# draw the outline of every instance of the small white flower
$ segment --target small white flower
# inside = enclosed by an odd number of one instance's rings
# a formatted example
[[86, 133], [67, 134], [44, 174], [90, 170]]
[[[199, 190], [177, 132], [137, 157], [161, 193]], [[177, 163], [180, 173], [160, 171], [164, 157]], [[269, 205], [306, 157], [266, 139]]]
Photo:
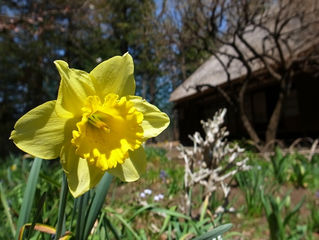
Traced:
[[165, 195], [161, 194], [156, 195], [160, 198], [158, 199], [163, 199], [165, 197], [163, 196]]
[[158, 194], [154, 196], [154, 201], [159, 201], [164, 198], [164, 195], [162, 194]]
[[145, 189], [144, 192], [145, 194], [150, 195], [152, 194], [152, 190], [148, 189]]
[[96, 62], [99, 63], [103, 60], [101, 59], [103, 58], [99, 57], [97, 59], [96, 57]]
[[222, 240], [222, 238], [220, 234], [217, 239], [218, 240]]
[[140, 192], [140, 197], [143, 198], [147, 197], [146, 196], [144, 192], [142, 192], [141, 194]]

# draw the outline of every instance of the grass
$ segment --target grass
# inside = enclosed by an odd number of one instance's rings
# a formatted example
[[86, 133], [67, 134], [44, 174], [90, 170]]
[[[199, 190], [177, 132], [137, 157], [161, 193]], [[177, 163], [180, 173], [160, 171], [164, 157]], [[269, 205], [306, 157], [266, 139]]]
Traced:
[[[274, 215], [278, 219], [288, 219], [280, 225], [283, 232], [278, 239], [318, 239], [319, 219], [318, 215], [319, 199], [318, 192], [319, 186], [319, 155], [314, 155], [309, 161], [305, 156], [298, 153], [284, 154], [279, 148], [272, 157], [272, 161], [267, 161], [259, 155], [251, 151], [245, 153], [250, 159], [251, 171], [237, 174], [233, 192], [230, 203], [236, 211], [224, 214], [222, 221], [214, 216], [214, 207], [219, 198], [211, 198], [211, 202], [207, 202], [204, 208], [200, 195], [201, 188], [194, 189], [195, 208], [196, 212], [190, 217], [185, 215], [183, 207], [185, 202], [183, 184], [184, 178], [184, 167], [183, 162], [175, 157], [168, 159], [166, 150], [147, 146], [146, 151], [148, 164], [147, 171], [139, 181], [132, 183], [123, 183], [116, 179], [112, 182], [99, 222], [94, 226], [95, 232], [88, 238], [93, 240], [98, 239], [192, 239], [201, 234], [208, 232], [216, 226], [220, 224], [229, 222], [233, 223], [233, 228], [224, 234], [223, 239], [270, 239], [272, 228], [269, 223]], [[33, 160], [12, 155], [3, 160], [0, 169], [1, 189], [1, 198], [0, 239], [11, 239], [17, 229], [18, 216], [23, 200], [23, 196]], [[43, 161], [35, 193], [35, 203], [31, 209], [31, 220], [56, 227], [62, 171], [58, 161]], [[72, 216], [73, 200], [69, 195], [66, 204], [66, 210], [67, 216]], [[33, 233], [31, 239], [51, 239], [44, 234]], [[140, 195], [146, 189], [152, 190], [151, 194]], [[74, 221], [66, 222], [67, 229], [71, 228]], [[163, 194], [163, 199], [155, 199], [158, 194]], [[301, 202], [301, 195], [305, 196], [304, 202]]]

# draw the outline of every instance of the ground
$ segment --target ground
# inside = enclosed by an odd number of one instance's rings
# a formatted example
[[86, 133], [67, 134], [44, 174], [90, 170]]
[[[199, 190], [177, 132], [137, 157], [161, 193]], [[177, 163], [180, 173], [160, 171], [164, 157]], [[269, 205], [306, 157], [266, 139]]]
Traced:
[[[152, 156], [148, 160], [147, 174], [139, 181], [134, 183], [126, 184], [117, 182], [112, 188], [113, 199], [122, 199], [119, 201], [134, 205], [139, 204], [144, 205], [156, 203], [168, 209], [176, 206], [178, 210], [183, 213], [185, 204], [183, 184], [183, 172], [184, 162], [179, 156], [177, 148], [178, 143], [162, 143], [154, 145], [148, 145], [147, 148], [151, 149], [151, 153], [155, 149], [165, 149], [166, 155], [147, 153]], [[231, 222], [233, 226], [229, 233], [225, 235], [225, 239], [269, 239], [269, 235], [268, 224], [264, 212], [259, 216], [247, 216], [245, 213], [245, 195], [235, 183], [232, 191], [230, 199], [232, 205], [235, 209], [235, 213], [230, 213], [224, 218], [226, 222]], [[317, 206], [319, 205], [319, 199], [314, 196], [314, 191], [307, 188], [296, 188], [290, 181], [277, 186], [276, 195], [282, 198], [288, 193], [290, 193], [291, 209], [296, 205], [305, 197], [305, 201], [301, 208], [299, 214], [299, 225], [307, 225], [307, 220], [310, 215], [308, 206], [310, 201], [315, 201]], [[145, 219], [140, 218], [135, 223], [135, 227], [138, 229], [144, 228], [151, 223], [150, 231], [156, 231], [161, 228], [164, 218], [158, 215], [152, 215]], [[196, 218], [200, 215], [202, 201], [199, 199], [194, 203], [192, 217]], [[143, 198], [139, 195], [146, 189], [152, 190], [152, 194]], [[153, 199], [158, 194], [164, 194], [164, 199], [158, 202]], [[207, 216], [211, 215], [211, 220], [214, 221], [212, 209], [207, 208]], [[319, 233], [313, 233], [313, 239], [319, 239]], [[167, 239], [167, 235], [163, 233], [159, 239]], [[164, 178], [160, 176], [164, 171], [168, 175]], [[122, 212], [122, 208], [118, 206], [117, 211]], [[201, 191], [197, 189], [194, 194], [197, 195], [196, 191]]]

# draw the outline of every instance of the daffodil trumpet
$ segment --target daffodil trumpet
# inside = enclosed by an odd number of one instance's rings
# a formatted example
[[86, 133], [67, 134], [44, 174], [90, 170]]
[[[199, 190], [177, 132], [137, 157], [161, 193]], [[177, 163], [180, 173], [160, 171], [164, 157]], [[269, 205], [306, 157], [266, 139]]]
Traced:
[[124, 181], [129, 182], [137, 180], [146, 168], [146, 162], [143, 144], [147, 139], [159, 135], [169, 124], [169, 117], [155, 106], [138, 96], [134, 96], [135, 92], [134, 67], [133, 58], [127, 53], [122, 56], [116, 56], [105, 61], [96, 66], [90, 73], [80, 70], [70, 68], [66, 62], [60, 60], [54, 61], [61, 78], [57, 99], [45, 103], [31, 110], [19, 119], [16, 123], [10, 137], [18, 148], [36, 157], [47, 159], [55, 159], [59, 157], [68, 181], [69, 190], [74, 197], [80, 196], [95, 186], [100, 180], [106, 171]]

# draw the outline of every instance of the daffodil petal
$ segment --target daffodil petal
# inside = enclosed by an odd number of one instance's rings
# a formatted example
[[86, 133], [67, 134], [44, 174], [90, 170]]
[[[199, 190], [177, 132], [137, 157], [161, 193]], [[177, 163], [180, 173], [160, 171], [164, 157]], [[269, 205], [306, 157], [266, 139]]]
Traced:
[[166, 113], [162, 112], [155, 106], [142, 99], [141, 97], [135, 96], [128, 96], [127, 98], [132, 102], [133, 102], [135, 107], [139, 112], [143, 113], [144, 118], [142, 123], [142, 127], [144, 131], [144, 137], [148, 139], [149, 138], [155, 137], [157, 136], [169, 126], [170, 120]]
[[62, 145], [64, 138], [64, 127], [68, 119], [61, 118], [57, 115], [55, 111], [55, 107], [56, 101], [49, 101], [31, 110], [19, 119], [16, 123], [10, 137], [19, 148], [24, 151], [34, 156], [45, 159], [54, 159], [59, 156]]
[[87, 96], [94, 95], [94, 88], [92, 80], [87, 72], [75, 69], [69, 68], [68, 64], [62, 60], [58, 60], [54, 62], [59, 72], [61, 79], [61, 81], [58, 93], [56, 108], [57, 113], [61, 116], [65, 117], [76, 116], [81, 116], [81, 108]]
[[131, 158], [127, 158], [123, 164], [119, 164], [116, 168], [108, 170], [107, 172], [108, 172], [114, 176], [119, 178], [123, 181], [128, 182], [132, 182], [138, 180], [142, 174], [146, 171], [146, 157], [145, 152], [143, 147], [140, 147], [140, 148], [134, 151], [129, 151], [129, 157]]
[[90, 73], [95, 82], [95, 87], [97, 94], [102, 100], [108, 93], [117, 93], [120, 97], [128, 95], [133, 95], [135, 92], [135, 82], [133, 72], [134, 74], [134, 67], [133, 60], [130, 54], [127, 53], [122, 56], [116, 56], [105, 61], [101, 63], [93, 69]]
[[74, 198], [78, 197], [91, 189], [96, 186], [104, 174], [104, 171], [102, 171], [94, 165], [88, 164], [87, 160], [79, 157], [75, 153], [75, 148], [71, 143], [67, 143], [62, 147], [61, 154], [61, 163], [66, 174], [68, 182], [69, 189]]

